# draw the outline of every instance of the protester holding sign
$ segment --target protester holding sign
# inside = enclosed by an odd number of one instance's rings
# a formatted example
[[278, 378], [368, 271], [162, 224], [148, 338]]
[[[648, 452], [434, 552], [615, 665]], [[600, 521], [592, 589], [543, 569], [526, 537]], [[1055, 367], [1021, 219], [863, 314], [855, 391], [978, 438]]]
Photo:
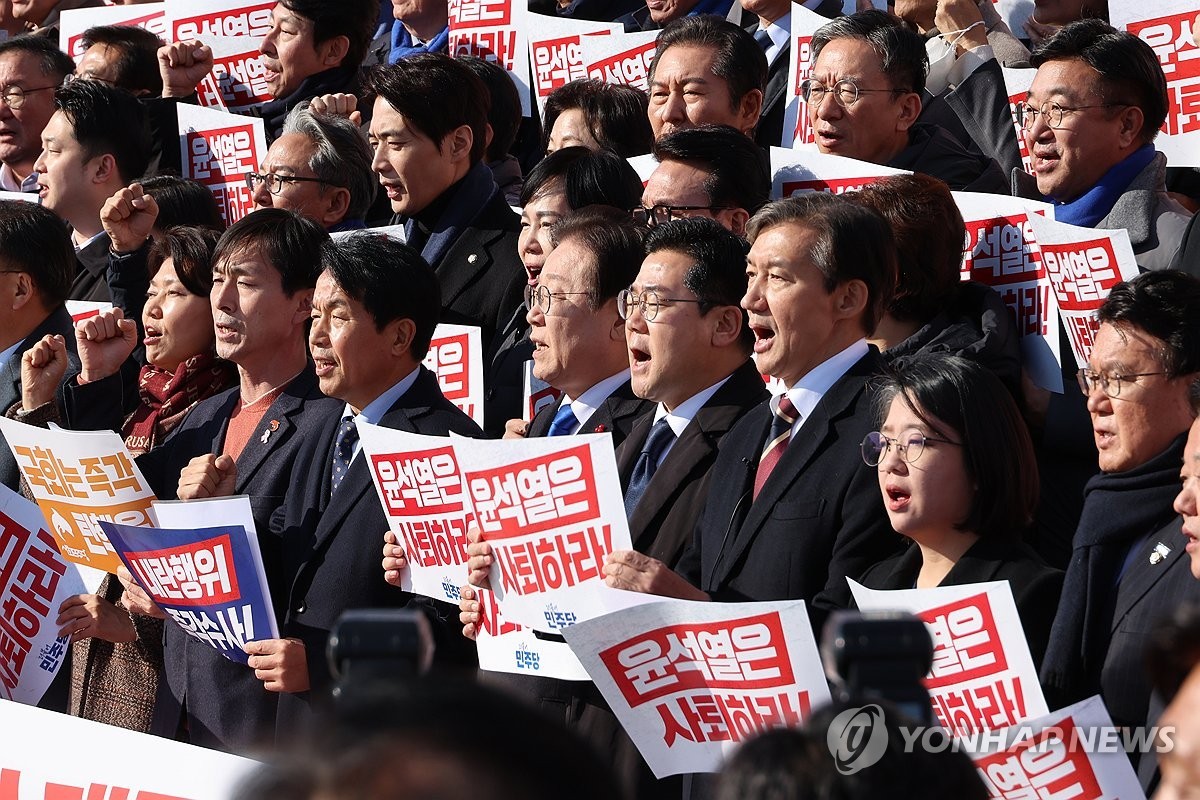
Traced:
[[917, 354], [893, 363], [876, 397], [882, 427], [863, 438], [862, 455], [867, 465], [878, 469], [879, 488], [893, 529], [914, 542], [905, 553], [869, 568], [860, 581], [873, 589], [906, 589], [1008, 580], [1035, 664], [1039, 664], [1050, 632], [1051, 610], [1057, 607], [1063, 573], [1048, 567], [1020, 539], [1031, 523], [1038, 496], [1038, 478], [1031, 440], [1013, 399], [993, 374], [974, 362], [953, 355]]

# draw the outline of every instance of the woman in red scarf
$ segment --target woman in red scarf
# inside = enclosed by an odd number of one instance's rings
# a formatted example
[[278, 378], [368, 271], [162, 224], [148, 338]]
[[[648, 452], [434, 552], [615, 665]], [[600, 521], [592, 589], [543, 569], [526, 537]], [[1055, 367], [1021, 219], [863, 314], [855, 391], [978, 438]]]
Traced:
[[[220, 233], [204, 228], [174, 227], [158, 235], [147, 248], [146, 263], [150, 281], [142, 316], [146, 362], [138, 376], [138, 403], [120, 426], [128, 449], [135, 457], [159, 444], [199, 402], [235, 384], [236, 368], [215, 355], [213, 325], [208, 296], [212, 284], [211, 255]], [[119, 605], [122, 589], [115, 575], [106, 576], [95, 595], [82, 595], [67, 601], [59, 611], [60, 634], [73, 636], [70, 710], [71, 714], [136, 730], [150, 730], [162, 666], [162, 620], [126, 613]], [[114, 373], [133, 351], [138, 339], [135, 328], [118, 309], [79, 323], [77, 337], [84, 369], [76, 380], [81, 384], [105, 378], [108, 364]], [[18, 418], [33, 424], [45, 424], [59, 416], [52, 390], [59, 378], [23, 382], [26, 388]], [[29, 356], [31, 364], [66, 363], [54, 355], [67, 345], [59, 338], [48, 337], [33, 348], [43, 352]], [[97, 330], [107, 329], [128, 348], [97, 340]], [[106, 345], [103, 358], [98, 357], [100, 343]]]

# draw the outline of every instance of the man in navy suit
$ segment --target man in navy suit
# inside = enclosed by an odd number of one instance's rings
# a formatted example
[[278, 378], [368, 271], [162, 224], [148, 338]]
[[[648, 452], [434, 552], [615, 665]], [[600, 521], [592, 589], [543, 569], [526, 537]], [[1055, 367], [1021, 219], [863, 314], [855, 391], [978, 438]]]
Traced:
[[828, 610], [845, 606], [849, 599], [846, 576], [857, 576], [896, 546], [874, 479], [857, 467], [860, 441], [874, 424], [866, 383], [883, 366], [879, 353], [867, 343], [894, 282], [895, 265], [891, 232], [886, 222], [838, 197], [816, 194], [773, 202], [756, 214], [747, 228], [752, 245], [747, 261], [748, 286], [741, 306], [748, 311], [758, 369], [781, 380], [788, 390], [746, 414], [726, 436], [712, 469], [708, 498], [687, 551], [674, 572], [657, 560], [632, 550], [612, 553], [606, 569], [610, 586], [696, 600], [739, 601], [803, 599], [813, 607], [815, 622]]
[[[477, 424], [444, 397], [433, 373], [421, 366], [439, 318], [437, 276], [414, 249], [383, 236], [365, 232], [326, 245], [321, 257], [323, 270], [316, 283], [309, 342], [321, 391], [345, 404], [313, 425], [296, 460], [291, 491], [271, 526], [284, 543], [284, 581], [280, 597], [280, 639], [248, 643], [249, 664], [268, 691], [280, 692], [278, 731], [281, 737], [300, 734], [313, 709], [327, 699], [332, 682], [324, 656], [329, 633], [344, 610], [406, 605], [412, 597], [387, 585], [378, 567], [378, 536], [389, 527], [359, 444], [357, 423], [364, 422], [426, 435], [482, 436]], [[435, 634], [443, 660], [464, 648], [455, 620], [457, 609], [447, 604], [423, 605], [434, 617]], [[443, 615], [449, 625], [437, 624]]]

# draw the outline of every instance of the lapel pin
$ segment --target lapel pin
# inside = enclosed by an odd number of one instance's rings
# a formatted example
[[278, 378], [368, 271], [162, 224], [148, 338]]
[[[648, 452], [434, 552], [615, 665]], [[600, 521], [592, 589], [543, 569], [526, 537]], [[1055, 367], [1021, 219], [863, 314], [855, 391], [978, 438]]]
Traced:
[[472, 253], [468, 256], [467, 260], [469, 264], [473, 264], [477, 262], [478, 258], [477, 254]]
[[1170, 548], [1161, 542], [1158, 542], [1155, 546], [1149, 557], [1149, 563], [1152, 565], [1156, 565], [1162, 562], [1165, 558], [1171, 552]]
[[265, 430], [260, 438], [260, 442], [263, 444], [267, 443], [272, 433], [278, 430], [280, 424], [278, 420], [272, 419], [269, 424], [269, 427]]
[[594, 428], [593, 433], [602, 433], [606, 431], [606, 425], [600, 424]]

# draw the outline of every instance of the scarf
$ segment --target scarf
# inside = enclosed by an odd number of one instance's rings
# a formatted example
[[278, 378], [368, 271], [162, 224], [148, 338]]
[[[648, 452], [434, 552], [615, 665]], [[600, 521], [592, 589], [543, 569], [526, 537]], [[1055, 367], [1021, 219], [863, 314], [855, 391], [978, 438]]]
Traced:
[[211, 351], [191, 357], [180, 365], [174, 373], [148, 364], [142, 367], [139, 376], [140, 403], [124, 424], [125, 444], [135, 456], [150, 450], [181, 422], [197, 403], [228, 388], [235, 382], [237, 373], [232, 363], [218, 358]]
[[449, 30], [448, 26], [444, 28], [430, 40], [421, 44], [414, 44], [411, 36], [400, 20], [396, 20], [391, 31], [391, 44], [388, 59], [388, 64], [394, 64], [402, 59], [421, 53], [431, 53], [446, 52], [448, 48], [448, 42]]
[[1064, 586], [1040, 676], [1051, 709], [1063, 707], [1098, 692], [1101, 671], [1110, 638], [1109, 633], [1116, 600], [1116, 577], [1132, 545], [1174, 519], [1173, 501], [1179, 490], [1178, 478], [1187, 432], [1177, 437], [1165, 451], [1139, 467], [1124, 472], [1097, 474], [1084, 488], [1084, 504], [1064, 582]]
[[[499, 191], [489, 168], [483, 162], [474, 165], [460, 181], [445, 209], [434, 224], [421, 250], [422, 257], [436, 270], [442, 257], [491, 200], [492, 196]], [[406, 241], [413, 241], [413, 231], [417, 221], [410, 217], [405, 224]]]
[[1120, 197], [1134, 180], [1155, 158], [1156, 152], [1152, 144], [1145, 144], [1109, 169], [1091, 189], [1071, 202], [1057, 203], [1047, 196], [1044, 200], [1055, 204], [1055, 220], [1077, 226], [1093, 228], [1108, 215]]

